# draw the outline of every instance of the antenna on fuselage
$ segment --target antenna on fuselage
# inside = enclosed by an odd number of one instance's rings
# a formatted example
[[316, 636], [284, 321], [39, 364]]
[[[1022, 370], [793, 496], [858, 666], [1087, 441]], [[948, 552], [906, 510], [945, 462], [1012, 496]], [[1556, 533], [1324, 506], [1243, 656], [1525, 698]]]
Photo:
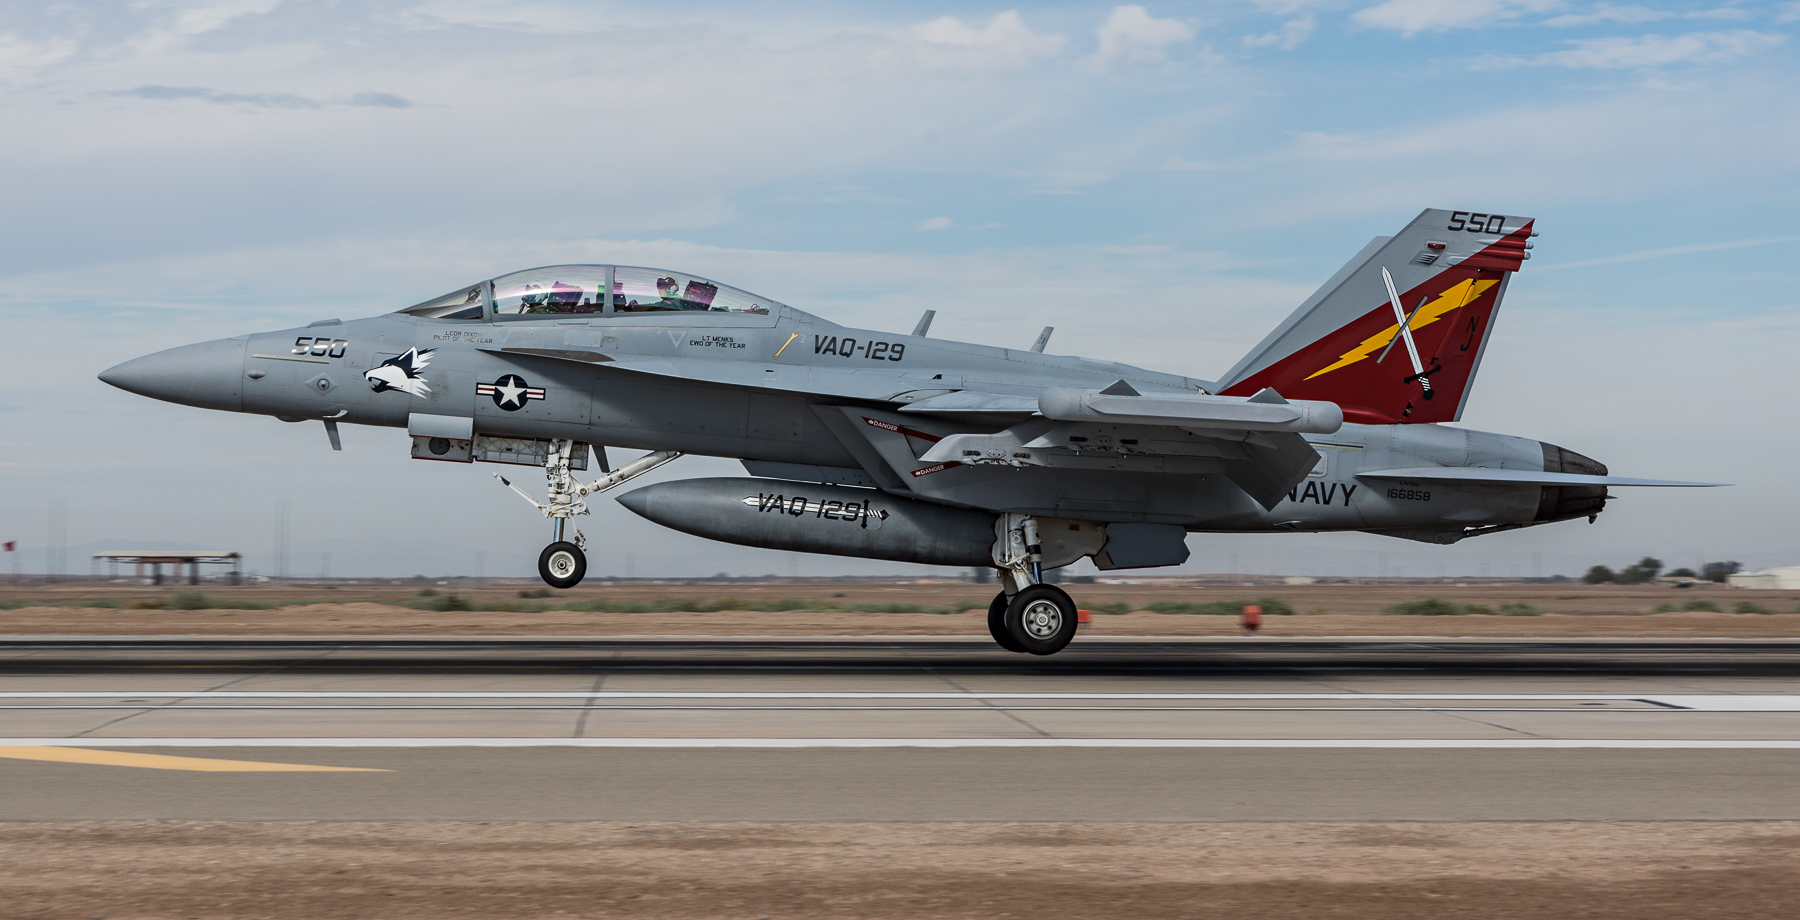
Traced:
[[926, 337], [929, 329], [935, 316], [935, 310], [926, 310], [913, 331], [912, 335], [918, 337]]
[[1031, 347], [1031, 351], [1037, 353], [1043, 353], [1055, 328], [1051, 326], [1046, 326], [1040, 334], [1033, 346]]

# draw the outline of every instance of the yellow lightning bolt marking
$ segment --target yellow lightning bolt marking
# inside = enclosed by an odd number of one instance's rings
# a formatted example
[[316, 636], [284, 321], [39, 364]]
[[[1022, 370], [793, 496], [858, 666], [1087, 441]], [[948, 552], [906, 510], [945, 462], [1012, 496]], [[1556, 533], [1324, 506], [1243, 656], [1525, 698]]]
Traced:
[[[1416, 331], [1474, 300], [1497, 282], [1493, 280], [1476, 281], [1470, 279], [1459, 283], [1441, 293], [1438, 298], [1419, 309], [1409, 324], [1409, 328]], [[1399, 334], [1399, 324], [1395, 323], [1359, 343], [1357, 347], [1341, 355], [1338, 361], [1310, 375], [1307, 380], [1364, 360], [1385, 346]]]

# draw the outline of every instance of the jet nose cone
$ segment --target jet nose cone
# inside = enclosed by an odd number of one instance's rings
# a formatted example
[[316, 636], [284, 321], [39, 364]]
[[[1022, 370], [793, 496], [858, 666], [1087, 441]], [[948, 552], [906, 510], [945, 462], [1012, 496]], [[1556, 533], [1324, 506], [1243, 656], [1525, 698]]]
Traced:
[[243, 371], [246, 342], [240, 339], [227, 339], [182, 346], [131, 360], [108, 369], [97, 375], [101, 381], [133, 393], [161, 400], [203, 408], [241, 412]]

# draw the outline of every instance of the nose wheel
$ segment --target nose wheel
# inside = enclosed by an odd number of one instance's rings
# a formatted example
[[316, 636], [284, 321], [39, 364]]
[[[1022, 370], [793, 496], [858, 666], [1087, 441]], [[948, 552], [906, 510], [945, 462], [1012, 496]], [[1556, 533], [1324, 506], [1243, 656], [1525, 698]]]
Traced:
[[544, 548], [538, 561], [539, 574], [543, 581], [550, 586], [559, 589], [572, 588], [582, 581], [586, 573], [587, 563], [584, 551], [573, 542], [557, 541]]

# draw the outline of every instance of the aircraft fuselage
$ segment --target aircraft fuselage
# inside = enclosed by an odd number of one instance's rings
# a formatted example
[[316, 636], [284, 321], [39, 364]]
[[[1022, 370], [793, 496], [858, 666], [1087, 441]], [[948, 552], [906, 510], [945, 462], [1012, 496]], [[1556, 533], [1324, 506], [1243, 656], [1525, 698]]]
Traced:
[[[907, 406], [968, 389], [1031, 401], [1050, 387], [1101, 388], [1121, 379], [1143, 394], [1210, 392], [1210, 382], [1115, 363], [839, 326], [785, 306], [765, 315], [695, 313], [532, 315], [490, 321], [429, 319], [398, 314], [249, 335], [173, 349], [110, 369], [103, 379], [143, 395], [213, 409], [378, 427], [418, 427], [420, 418], [467, 419], [478, 434], [737, 458], [755, 475], [869, 486], [939, 504], [1091, 521], [1173, 524], [1190, 531], [1371, 531], [1448, 543], [1476, 529], [1515, 526], [1596, 514], [1604, 504], [1604, 489], [1537, 485], [1368, 480], [1360, 472], [1427, 466], [1543, 471], [1561, 449], [1524, 438], [1430, 424], [1344, 425], [1334, 433], [1306, 436], [1322, 459], [1272, 507], [1266, 509], [1218, 472], [1219, 458], [1135, 449], [1131, 426], [1110, 426], [1112, 437], [1048, 466], [951, 464], [937, 471], [916, 460], [931, 439], [960, 432], [1005, 430], [1018, 414], [982, 410], [911, 413]], [[864, 436], [909, 432], [884, 444]]]

